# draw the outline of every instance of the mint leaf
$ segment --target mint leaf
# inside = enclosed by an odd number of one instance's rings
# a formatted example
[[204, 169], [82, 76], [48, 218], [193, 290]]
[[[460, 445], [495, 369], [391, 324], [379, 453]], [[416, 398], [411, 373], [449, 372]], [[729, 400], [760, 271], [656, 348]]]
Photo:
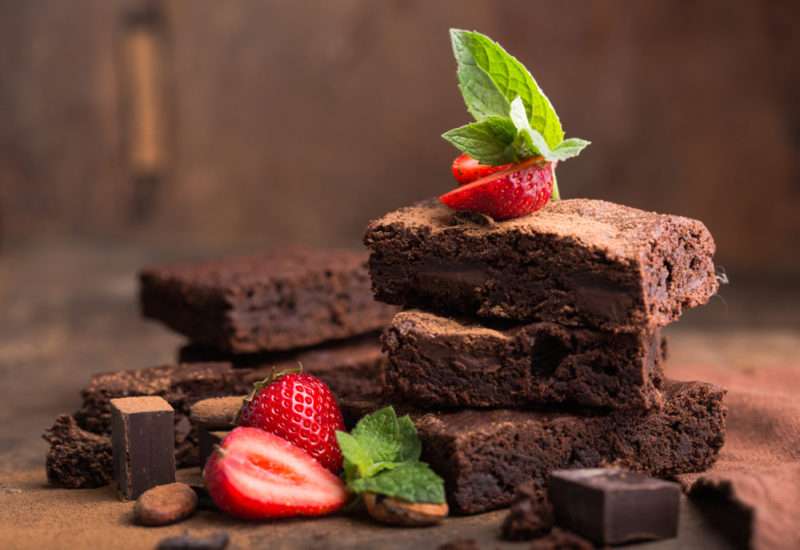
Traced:
[[525, 108], [521, 99], [518, 95], [511, 103], [509, 116], [517, 130], [517, 134], [513, 143], [519, 157], [524, 158], [540, 155], [549, 160], [550, 148], [541, 134], [532, 128], [529, 122]]
[[489, 116], [478, 122], [469, 124], [445, 133], [443, 137], [461, 151], [484, 164], [500, 165], [519, 161], [513, 145], [517, 130], [513, 123], [508, 119], [495, 116]]
[[444, 502], [443, 480], [432, 471], [427, 464], [420, 462], [421, 444], [415, 427], [408, 414], [398, 419], [392, 407], [386, 407], [361, 419], [351, 433], [336, 431], [336, 437], [344, 459], [342, 476], [350, 492], [359, 494], [365, 491], [371, 491], [416, 502]]
[[440, 504], [445, 502], [445, 493], [442, 479], [430, 469], [426, 463], [420, 462], [403, 462], [393, 469], [369, 478], [358, 479], [348, 484], [347, 489], [354, 493], [373, 492], [414, 502], [424, 502]]
[[399, 438], [399, 427], [396, 415], [392, 407], [386, 407], [361, 419], [352, 431], [352, 435], [358, 442], [363, 452], [364, 459], [373, 462], [394, 461], [400, 447]]
[[576, 156], [587, 146], [592, 142], [577, 138], [571, 138], [563, 141], [553, 148], [547, 160], [564, 160]]
[[408, 415], [398, 418], [400, 442], [400, 448], [397, 456], [397, 460], [402, 461], [418, 461], [421, 454], [421, 443], [417, 434], [417, 431], [412, 421]]
[[559, 120], [549, 100], [540, 89], [531, 75], [519, 61], [509, 54], [498, 44], [480, 33], [451, 28], [450, 33], [454, 54], [458, 63], [457, 74], [460, 88], [468, 109], [477, 120], [490, 116], [507, 116], [509, 103], [519, 95], [530, 117], [531, 127], [542, 135], [549, 147], [553, 147], [563, 140], [564, 134]]

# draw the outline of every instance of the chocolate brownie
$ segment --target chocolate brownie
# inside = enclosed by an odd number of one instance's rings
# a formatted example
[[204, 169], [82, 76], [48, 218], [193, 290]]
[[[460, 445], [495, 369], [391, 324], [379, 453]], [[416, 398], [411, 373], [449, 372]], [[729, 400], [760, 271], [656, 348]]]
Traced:
[[548, 203], [542, 210], [520, 218], [498, 222], [481, 215], [456, 213], [437, 201], [426, 201], [391, 213], [370, 223], [363, 239], [370, 251], [369, 266], [374, 296], [383, 302], [522, 321], [539, 320], [570, 326], [587, 326], [618, 332], [636, 332], [661, 327], [678, 318], [682, 309], [705, 303], [718, 287], [712, 262], [715, 244], [702, 222], [682, 217], [652, 213], [599, 200], [575, 199]]
[[45, 431], [43, 438], [50, 444], [46, 457], [46, 469], [48, 481], [55, 485], [68, 488], [92, 488], [107, 485], [112, 479], [113, 470], [111, 437], [104, 435], [98, 435], [81, 429], [71, 415], [62, 414], [57, 419], [54, 425]]
[[[511, 502], [515, 487], [525, 482], [532, 482], [544, 496], [549, 473], [556, 469], [595, 467], [612, 464], [661, 478], [707, 469], [715, 460], [724, 440], [726, 409], [722, 402], [725, 391], [718, 386], [699, 382], [679, 382], [666, 380], [664, 384], [664, 405], [661, 409], [600, 411], [589, 409], [553, 412], [508, 409], [484, 410], [467, 409], [455, 412], [425, 413], [416, 412], [400, 405], [396, 407], [400, 413], [410, 412], [422, 442], [423, 459], [443, 478], [451, 509], [457, 514], [472, 514], [506, 506]], [[379, 403], [363, 401], [344, 401], [342, 407], [348, 425], [364, 414], [380, 407]]]
[[447, 407], [520, 407], [549, 403], [568, 403], [588, 406], [618, 408], [646, 408], [662, 406], [661, 394], [658, 390], [662, 382], [661, 354], [662, 348], [658, 332], [618, 333], [581, 328], [570, 328], [551, 323], [514, 324], [451, 318], [416, 309], [398, 313], [382, 339], [388, 356], [384, 388], [389, 401], [408, 402], [424, 409]]
[[381, 329], [387, 325], [396, 309], [374, 301], [370, 293], [364, 254], [347, 250], [314, 250], [297, 246], [284, 246], [257, 255], [229, 257], [213, 261], [180, 263], [147, 268], [140, 273], [140, 297], [143, 315], [161, 321], [171, 328], [189, 337], [192, 342], [235, 353], [284, 350], [317, 344], [329, 340], [346, 338]]
[[304, 371], [320, 378], [329, 386], [337, 397], [364, 395], [378, 390], [381, 386], [386, 356], [382, 353], [378, 333], [372, 333], [347, 340], [328, 343], [309, 348], [282, 352], [271, 352], [252, 354], [232, 354], [196, 345], [188, 345], [179, 349], [178, 362], [188, 362], [227, 361], [237, 368], [251, 368], [263, 372], [274, 366], [278, 372], [297, 367], [298, 363], [302, 365]]

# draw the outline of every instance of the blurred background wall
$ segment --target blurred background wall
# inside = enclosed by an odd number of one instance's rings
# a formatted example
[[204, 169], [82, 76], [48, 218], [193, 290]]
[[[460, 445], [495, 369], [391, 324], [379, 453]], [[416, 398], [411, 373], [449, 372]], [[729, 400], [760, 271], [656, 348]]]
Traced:
[[470, 120], [457, 88], [447, 29], [453, 27], [476, 29], [493, 37], [528, 67], [555, 105], [568, 135], [594, 142], [581, 156], [558, 167], [562, 196], [602, 198], [648, 209], [697, 217], [706, 223], [718, 241], [718, 263], [739, 274], [792, 280], [800, 274], [800, 6], [796, 0], [586, 0], [516, 0], [443, 2], [416, 0], [239, 0], [115, 0], [0, 0], [0, 252], [46, 240], [133, 242], [163, 246], [218, 246], [249, 249], [291, 239], [312, 244], [358, 246], [366, 221], [389, 210], [452, 188], [449, 165], [457, 152], [438, 135]]

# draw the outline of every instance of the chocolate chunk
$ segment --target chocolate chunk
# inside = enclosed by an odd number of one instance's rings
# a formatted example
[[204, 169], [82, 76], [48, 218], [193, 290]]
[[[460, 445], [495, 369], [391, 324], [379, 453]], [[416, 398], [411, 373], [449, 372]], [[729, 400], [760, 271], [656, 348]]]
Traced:
[[114, 475], [122, 497], [129, 500], [138, 498], [143, 492], [156, 486], [175, 482], [175, 467], [173, 422], [174, 412], [171, 406], [163, 398], [155, 396], [141, 396], [115, 399], [110, 400], [111, 410], [112, 440]]
[[567, 326], [583, 326], [618, 332], [650, 331], [677, 319], [683, 309], [706, 303], [718, 288], [712, 258], [716, 246], [703, 223], [683, 217], [657, 214], [599, 200], [575, 199], [550, 202], [541, 210], [530, 215], [485, 226], [463, 221], [438, 200], [425, 201], [390, 213], [368, 225], [363, 241], [370, 250], [369, 267], [375, 299], [393, 304], [518, 321], [548, 321]]
[[398, 313], [382, 338], [388, 359], [385, 371], [384, 390], [389, 400], [412, 403], [424, 409], [443, 407], [523, 407], [552, 403], [623, 409], [660, 407], [662, 403], [660, 388], [663, 379], [659, 332], [631, 334], [565, 327], [551, 323], [512, 324], [451, 317], [416, 309]]
[[578, 535], [562, 529], [555, 527], [550, 533], [534, 540], [530, 545], [529, 550], [593, 550], [594, 546], [591, 542]]
[[215, 530], [205, 536], [197, 536], [193, 535], [187, 531], [181, 536], [168, 537], [161, 540], [157, 546], [157, 550], [222, 550], [229, 544], [229, 536], [223, 531], [219, 530]]
[[183, 483], [172, 483], [154, 487], [141, 494], [134, 505], [134, 516], [137, 523], [149, 526], [160, 526], [178, 522], [190, 516], [194, 511], [197, 505], [198, 498], [195, 492], [190, 486]]
[[208, 459], [209, 456], [214, 452], [215, 446], [221, 445], [222, 442], [230, 432], [230, 430], [208, 430], [202, 428], [198, 430], [200, 467], [203, 468]]
[[71, 415], [61, 414], [51, 428], [47, 429], [43, 437], [50, 444], [46, 459], [46, 469], [48, 480], [55, 485], [68, 488], [88, 488], [104, 486], [111, 481], [113, 464], [111, 439], [107, 436], [97, 435], [81, 429]]
[[670, 538], [677, 536], [680, 493], [680, 486], [676, 483], [652, 478], [645, 475], [617, 468], [601, 469], [562, 470], [551, 473], [549, 488], [549, 498], [553, 505], [557, 524], [582, 535], [599, 544], [620, 544], [634, 541]]
[[247, 353], [285, 350], [318, 344], [330, 340], [347, 338], [382, 329], [389, 321], [397, 309], [375, 301], [371, 294], [364, 253], [347, 250], [314, 250], [298, 246], [285, 246], [250, 256], [234, 256], [212, 261], [165, 265], [144, 269], [141, 274], [141, 302], [144, 315], [161, 321], [171, 328], [189, 337], [192, 342], [234, 353]]
[[245, 396], [241, 395], [238, 396], [229, 396], [207, 399], [196, 402], [190, 409], [190, 419], [192, 423], [199, 428], [208, 430], [221, 429], [231, 429], [234, 425], [234, 419], [241, 408], [243, 404]]

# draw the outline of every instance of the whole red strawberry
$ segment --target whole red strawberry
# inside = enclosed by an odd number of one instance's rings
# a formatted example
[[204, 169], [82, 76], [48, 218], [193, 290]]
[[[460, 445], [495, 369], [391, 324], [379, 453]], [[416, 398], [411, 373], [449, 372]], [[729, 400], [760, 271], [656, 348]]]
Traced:
[[480, 164], [478, 161], [466, 154], [462, 154], [453, 161], [451, 169], [454, 177], [460, 185], [468, 184], [512, 165], [510, 164], [499, 166], [495, 166]]
[[553, 190], [555, 162], [546, 163], [539, 157], [533, 157], [520, 163], [514, 164], [471, 183], [460, 187], [441, 196], [440, 200], [453, 210], [465, 210], [486, 214], [497, 220], [515, 218], [529, 214], [543, 207], [549, 199]]
[[331, 391], [321, 380], [309, 374], [294, 372], [275, 374], [273, 370], [273, 375], [263, 381], [256, 384], [253, 392], [245, 401], [238, 418], [237, 425], [259, 428], [272, 433], [294, 444], [307, 452], [329, 470], [337, 473], [341, 468], [343, 459], [335, 435], [335, 430], [344, 430], [344, 424], [341, 412]]

